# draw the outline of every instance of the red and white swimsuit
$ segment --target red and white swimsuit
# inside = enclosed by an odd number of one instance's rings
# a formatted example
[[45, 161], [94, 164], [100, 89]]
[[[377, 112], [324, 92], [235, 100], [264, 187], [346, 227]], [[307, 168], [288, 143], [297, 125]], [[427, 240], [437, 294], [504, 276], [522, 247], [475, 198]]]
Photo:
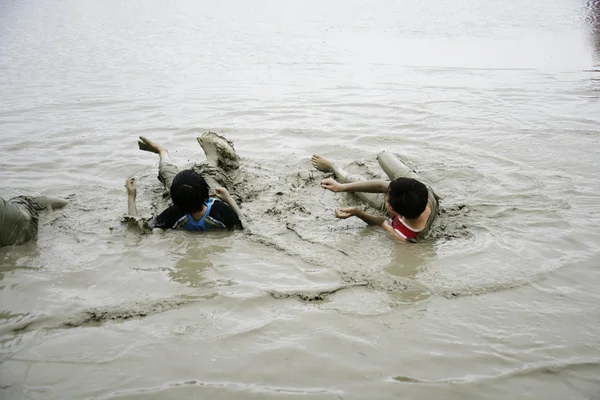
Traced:
[[414, 241], [418, 236], [422, 230], [415, 230], [407, 225], [400, 217], [396, 215], [391, 220], [391, 224], [396, 233], [397, 233], [407, 241]]

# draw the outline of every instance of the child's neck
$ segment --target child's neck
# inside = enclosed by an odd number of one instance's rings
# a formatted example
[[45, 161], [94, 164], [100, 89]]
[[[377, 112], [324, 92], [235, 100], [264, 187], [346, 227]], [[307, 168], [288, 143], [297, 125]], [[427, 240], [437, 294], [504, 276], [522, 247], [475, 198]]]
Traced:
[[206, 212], [207, 207], [205, 205], [202, 209], [202, 210], [191, 213], [190, 214], [194, 220], [198, 221], [203, 218]]
[[431, 213], [431, 210], [429, 205], [429, 203], [423, 213], [416, 218], [411, 219], [403, 217], [400, 217], [407, 225], [416, 230], [420, 230], [424, 228], [428, 220]]

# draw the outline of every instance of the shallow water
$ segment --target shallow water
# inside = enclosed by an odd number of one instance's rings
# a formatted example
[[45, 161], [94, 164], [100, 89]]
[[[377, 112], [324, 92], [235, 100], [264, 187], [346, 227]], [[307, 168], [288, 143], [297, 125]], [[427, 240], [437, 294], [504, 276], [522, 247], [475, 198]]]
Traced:
[[[204, 4], [189, 1], [63, 2], [10, 0], [0, 3], [1, 196], [41, 193], [70, 199], [68, 208], [42, 216], [38, 243], [0, 249], [0, 397], [48, 399], [81, 398], [265, 398], [364, 399], [405, 397], [413, 399], [514, 398], [585, 399], [600, 396], [600, 294], [600, 205], [600, 4], [592, 1], [434, 1], [224, 2]], [[181, 166], [204, 158], [194, 138], [209, 129], [233, 139], [247, 175], [244, 208], [248, 216], [245, 232], [194, 235], [182, 233], [143, 236], [119, 223], [126, 208], [125, 177], [138, 176], [140, 210], [148, 216], [162, 192], [156, 174], [157, 157], [137, 150], [136, 137], [144, 134], [166, 145]], [[353, 171], [372, 177], [384, 176], [374, 157], [383, 149], [397, 153], [439, 192], [443, 210], [432, 239], [420, 245], [399, 245], [379, 231], [352, 220], [335, 221], [333, 207], [357, 202], [350, 196], [323, 192], [317, 183], [325, 175], [310, 168], [309, 157], [317, 151]]]

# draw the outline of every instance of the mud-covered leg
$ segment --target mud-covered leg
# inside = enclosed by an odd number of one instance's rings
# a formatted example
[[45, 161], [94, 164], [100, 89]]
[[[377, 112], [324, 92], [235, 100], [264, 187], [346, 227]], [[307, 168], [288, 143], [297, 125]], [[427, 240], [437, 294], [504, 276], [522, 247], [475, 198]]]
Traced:
[[235, 150], [232, 142], [224, 137], [213, 132], [204, 132], [197, 140], [200, 145], [203, 149], [207, 159], [207, 163], [213, 166], [221, 168], [226, 171], [238, 168], [240, 159]]
[[165, 147], [142, 136], [139, 137], [138, 145], [140, 150], [151, 152], [159, 155], [158, 179], [162, 182], [167, 192], [169, 192], [174, 178], [179, 171], [177, 167], [170, 160], [168, 151]]
[[[314, 167], [318, 170], [324, 172], [332, 172], [340, 183], [349, 183], [366, 180], [364, 177], [356, 174], [350, 174], [334, 163], [320, 155], [313, 155], [311, 161]], [[359, 192], [352, 193], [357, 196], [361, 201], [378, 210], [385, 211], [385, 194], [379, 194]]]
[[[419, 175], [405, 164], [396, 156], [391, 153], [386, 151], [382, 151], [376, 156], [381, 167], [391, 180], [394, 180], [400, 178], [411, 178], [423, 182], [423, 181]], [[430, 186], [426, 184], [429, 192], [435, 199], [436, 204], [439, 201], [439, 197]]]
[[7, 201], [0, 197], [0, 247], [15, 245], [20, 245], [36, 239], [38, 230], [38, 215], [39, 207], [33, 200], [33, 198], [25, 196], [18, 196]]
[[194, 165], [193, 169], [205, 179], [211, 189], [211, 195], [214, 194], [215, 187], [223, 187], [231, 189], [233, 179], [238, 171], [240, 159], [235, 150], [232, 142], [222, 136], [212, 132], [206, 132], [201, 136], [196, 139], [206, 155], [207, 161]]
[[388, 176], [390, 180], [394, 180], [400, 178], [410, 178], [420, 180], [419, 176], [417, 174], [394, 155], [391, 152], [383, 151], [378, 154], [377, 159], [381, 167]]
[[38, 196], [31, 199], [35, 203], [39, 210], [45, 210], [50, 211], [58, 209], [65, 207], [68, 203], [66, 200], [44, 196]]

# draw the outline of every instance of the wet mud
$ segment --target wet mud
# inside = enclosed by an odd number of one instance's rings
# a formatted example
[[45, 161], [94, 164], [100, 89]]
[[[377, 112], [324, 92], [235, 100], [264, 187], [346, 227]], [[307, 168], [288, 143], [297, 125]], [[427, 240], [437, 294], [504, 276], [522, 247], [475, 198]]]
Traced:
[[[288, 255], [298, 256], [304, 261], [321, 268], [335, 268], [348, 287], [359, 285], [369, 289], [390, 292], [413, 290], [424, 292], [432, 291], [412, 279], [395, 276], [385, 271], [386, 260], [382, 258], [374, 260], [365, 260], [361, 255], [360, 249], [347, 245], [341, 240], [335, 240], [335, 236], [345, 234], [335, 224], [339, 222], [333, 215], [334, 208], [343, 205], [352, 204], [374, 213], [378, 211], [368, 207], [351, 194], [334, 194], [321, 189], [319, 184], [321, 180], [332, 175], [298, 166], [286, 166], [286, 170], [293, 170], [288, 174], [279, 174], [275, 171], [261, 170], [262, 176], [255, 172], [239, 182], [233, 189], [242, 199], [244, 212], [246, 213], [246, 234], [252, 240], [274, 248]], [[463, 204], [449, 207], [442, 207], [442, 211], [427, 240], [431, 241], [446, 240], [469, 237], [470, 232], [467, 226], [460, 222], [468, 210]], [[379, 175], [360, 161], [353, 166], [361, 170], [362, 175], [370, 179], [382, 179], [381, 172]], [[355, 231], [369, 229], [364, 224], [358, 223], [356, 228], [350, 227], [346, 230], [353, 235]], [[301, 299], [307, 296], [302, 293], [288, 295]]]
[[97, 326], [106, 322], [118, 322], [127, 321], [133, 319], [140, 319], [174, 309], [183, 307], [201, 300], [197, 298], [189, 298], [187, 299], [164, 299], [138, 303], [108, 307], [99, 307], [85, 310], [70, 317], [65, 321], [56, 326], [56, 328], [73, 328], [83, 326]]
[[368, 286], [368, 282], [358, 282], [360, 283], [340, 285], [339, 286], [326, 289], [319, 289], [303, 291], [299, 291], [295, 290], [291, 291], [270, 291], [269, 293], [273, 298], [278, 299], [295, 298], [300, 300], [309, 302], [325, 300], [328, 296], [341, 290], [353, 287]]
[[198, 302], [207, 300], [216, 297], [217, 293], [212, 293], [201, 296], [155, 299], [149, 301], [128, 303], [85, 309], [65, 316], [53, 317], [42, 315], [15, 315], [4, 318], [6, 327], [2, 333], [19, 334], [44, 327], [48, 329], [60, 329], [93, 326], [99, 326], [108, 322], [121, 322], [153, 316], [170, 310], [182, 308]]

